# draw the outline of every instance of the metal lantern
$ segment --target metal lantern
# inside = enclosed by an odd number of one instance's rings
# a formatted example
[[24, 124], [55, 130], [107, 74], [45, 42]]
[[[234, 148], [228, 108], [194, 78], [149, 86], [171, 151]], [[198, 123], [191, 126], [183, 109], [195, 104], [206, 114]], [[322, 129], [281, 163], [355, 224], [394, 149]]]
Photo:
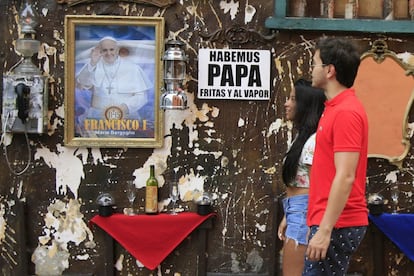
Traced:
[[31, 59], [33, 55], [39, 51], [40, 45], [40, 41], [34, 39], [36, 25], [38, 24], [37, 19], [37, 15], [33, 6], [29, 2], [25, 2], [19, 13], [19, 25], [21, 29], [20, 36], [16, 42], [16, 49], [23, 58], [21, 62], [12, 67], [10, 71], [3, 75], [3, 94], [2, 129], [7, 132], [16, 132], [43, 133], [47, 132], [47, 108], [48, 104], [47, 85], [47, 78], [41, 72], [37, 66], [33, 64]]
[[163, 93], [161, 97], [161, 109], [177, 109], [182, 110], [188, 108], [187, 103], [187, 97], [184, 91], [183, 86], [184, 81], [186, 77], [186, 67], [187, 57], [183, 49], [184, 44], [180, 41], [174, 40], [170, 40], [166, 42], [166, 49], [163, 57], [164, 67], [164, 84]]
[[37, 14], [30, 1], [26, 1], [19, 12], [19, 24], [21, 28], [21, 33], [24, 34], [34, 34], [36, 33], [35, 28], [38, 24], [37, 19]]

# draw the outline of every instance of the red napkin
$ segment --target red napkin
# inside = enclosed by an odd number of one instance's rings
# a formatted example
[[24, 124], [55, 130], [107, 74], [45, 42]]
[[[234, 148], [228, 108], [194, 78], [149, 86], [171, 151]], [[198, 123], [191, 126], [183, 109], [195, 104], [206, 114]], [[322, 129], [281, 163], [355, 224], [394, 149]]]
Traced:
[[132, 255], [148, 269], [153, 270], [200, 224], [209, 218], [217, 214], [213, 213], [203, 216], [189, 212], [183, 212], [176, 215], [165, 214], [151, 215], [139, 215], [129, 216], [121, 214], [114, 214], [108, 217], [104, 217], [97, 215], [92, 218], [91, 222], [97, 225], [109, 234], [116, 240]]

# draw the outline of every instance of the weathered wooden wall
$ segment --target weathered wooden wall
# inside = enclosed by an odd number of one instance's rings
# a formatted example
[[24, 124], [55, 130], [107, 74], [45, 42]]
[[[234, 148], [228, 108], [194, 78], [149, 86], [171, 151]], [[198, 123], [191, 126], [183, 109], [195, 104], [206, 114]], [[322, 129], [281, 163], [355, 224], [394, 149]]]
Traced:
[[[0, 160], [0, 268], [2, 275], [14, 275], [18, 272], [29, 274], [62, 271], [69, 275], [104, 275], [106, 266], [114, 267], [115, 275], [196, 275], [198, 260], [193, 251], [201, 244], [196, 235], [191, 235], [153, 273], [141, 266], [120, 246], [115, 244], [114, 263], [106, 264], [103, 255], [108, 245], [104, 235], [99, 230], [89, 227], [88, 221], [97, 214], [96, 197], [103, 189], [113, 192], [120, 211], [128, 205], [125, 193], [125, 181], [135, 176], [141, 181], [137, 205], [143, 207], [144, 182], [148, 174], [149, 164], [155, 164], [160, 182], [160, 200], [168, 204], [168, 194], [163, 178], [174, 168], [179, 168], [178, 174], [183, 179], [180, 204], [181, 210], [194, 210], [193, 199], [201, 189], [214, 194], [214, 207], [218, 215], [213, 229], [209, 231], [207, 250], [208, 259], [207, 270], [210, 275], [277, 275], [280, 245], [275, 235], [280, 217], [279, 199], [283, 194], [283, 186], [280, 181], [281, 159], [293, 135], [283, 119], [283, 107], [291, 81], [300, 76], [308, 77], [314, 41], [323, 33], [297, 32], [273, 32], [264, 27], [264, 20], [273, 13], [273, 1], [182, 0], [164, 9], [153, 5], [119, 1], [107, 2], [96, 1], [70, 6], [54, 0], [33, 1], [41, 17], [36, 37], [42, 42], [39, 65], [51, 79], [49, 94], [50, 132], [44, 135], [29, 135], [33, 161], [27, 173], [18, 177], [10, 173], [4, 155]], [[186, 85], [190, 108], [185, 111], [165, 111], [164, 146], [158, 149], [128, 148], [73, 148], [64, 146], [64, 45], [64, 16], [72, 14], [139, 16], [161, 16], [165, 18], [165, 38], [176, 38], [186, 43], [189, 60], [188, 80]], [[270, 101], [197, 100], [197, 50], [202, 47], [259, 49], [272, 50], [271, 72], [273, 92]], [[413, 168], [413, 148], [403, 163], [403, 172], [382, 159], [370, 159], [368, 175], [369, 183], [368, 192], [380, 191], [387, 197], [388, 186], [394, 182], [400, 183], [403, 190], [401, 204], [405, 211], [412, 212]], [[385, 239], [383, 260], [374, 263], [373, 236], [370, 231], [352, 262], [351, 271], [373, 276], [376, 267], [382, 264], [384, 275], [409, 275], [414, 266], [392, 243]], [[1, 29], [0, 56], [3, 73], [11, 68], [19, 59], [14, 47], [18, 35], [17, 12], [21, 1], [6, 0], [0, 2], [0, 9], [4, 15], [0, 18]], [[352, 37], [360, 46], [362, 51], [370, 49], [370, 44], [379, 37], [386, 39], [390, 49], [398, 53], [414, 52], [414, 37], [410, 36], [338, 33], [334, 35]], [[20, 166], [26, 162], [25, 136], [16, 134], [7, 149], [12, 166]], [[229, 32], [237, 37], [247, 33], [250, 39], [240, 44], [226, 36]], [[233, 34], [232, 30], [244, 31]]]

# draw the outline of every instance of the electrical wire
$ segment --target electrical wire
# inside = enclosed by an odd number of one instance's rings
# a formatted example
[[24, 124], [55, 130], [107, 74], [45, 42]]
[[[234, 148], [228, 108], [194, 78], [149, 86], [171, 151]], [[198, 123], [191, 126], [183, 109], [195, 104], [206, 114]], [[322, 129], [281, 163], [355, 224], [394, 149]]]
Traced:
[[20, 171], [17, 171], [12, 168], [10, 161], [8, 157], [7, 145], [4, 142], [4, 138], [6, 134], [6, 129], [8, 121], [10, 117], [10, 112], [8, 112], [3, 125], [3, 130], [0, 141], [3, 145], [4, 152], [6, 160], [6, 162], [10, 170], [14, 175], [19, 176], [25, 173], [28, 169], [29, 168], [32, 161], [31, 156], [31, 150], [28, 136], [27, 131], [27, 126], [26, 122], [24, 125], [25, 127], [25, 131], [24, 131], [27, 148], [28, 154], [28, 160], [25, 167]]
[[17, 63], [13, 65], [6, 73], [8, 75], [12, 73], [14, 69], [24, 61], [24, 58], [22, 58], [17, 62], [15, 62]]

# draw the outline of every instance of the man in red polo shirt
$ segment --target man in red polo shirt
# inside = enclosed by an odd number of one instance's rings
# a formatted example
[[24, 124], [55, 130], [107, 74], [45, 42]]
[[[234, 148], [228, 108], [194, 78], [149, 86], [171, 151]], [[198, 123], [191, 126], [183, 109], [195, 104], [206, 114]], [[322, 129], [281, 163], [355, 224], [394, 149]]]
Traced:
[[360, 56], [355, 46], [348, 40], [337, 38], [329, 38], [325, 37], [317, 41], [313, 58], [312, 85], [324, 89], [327, 99], [324, 112], [320, 120], [316, 136], [316, 145], [310, 181], [309, 204], [307, 223], [310, 228], [309, 243], [306, 253], [304, 275], [345, 275], [347, 271], [351, 257], [364, 237], [368, 223], [368, 213], [365, 196], [365, 183], [367, 163], [368, 131], [368, 122], [365, 110], [352, 88], [360, 62]]

